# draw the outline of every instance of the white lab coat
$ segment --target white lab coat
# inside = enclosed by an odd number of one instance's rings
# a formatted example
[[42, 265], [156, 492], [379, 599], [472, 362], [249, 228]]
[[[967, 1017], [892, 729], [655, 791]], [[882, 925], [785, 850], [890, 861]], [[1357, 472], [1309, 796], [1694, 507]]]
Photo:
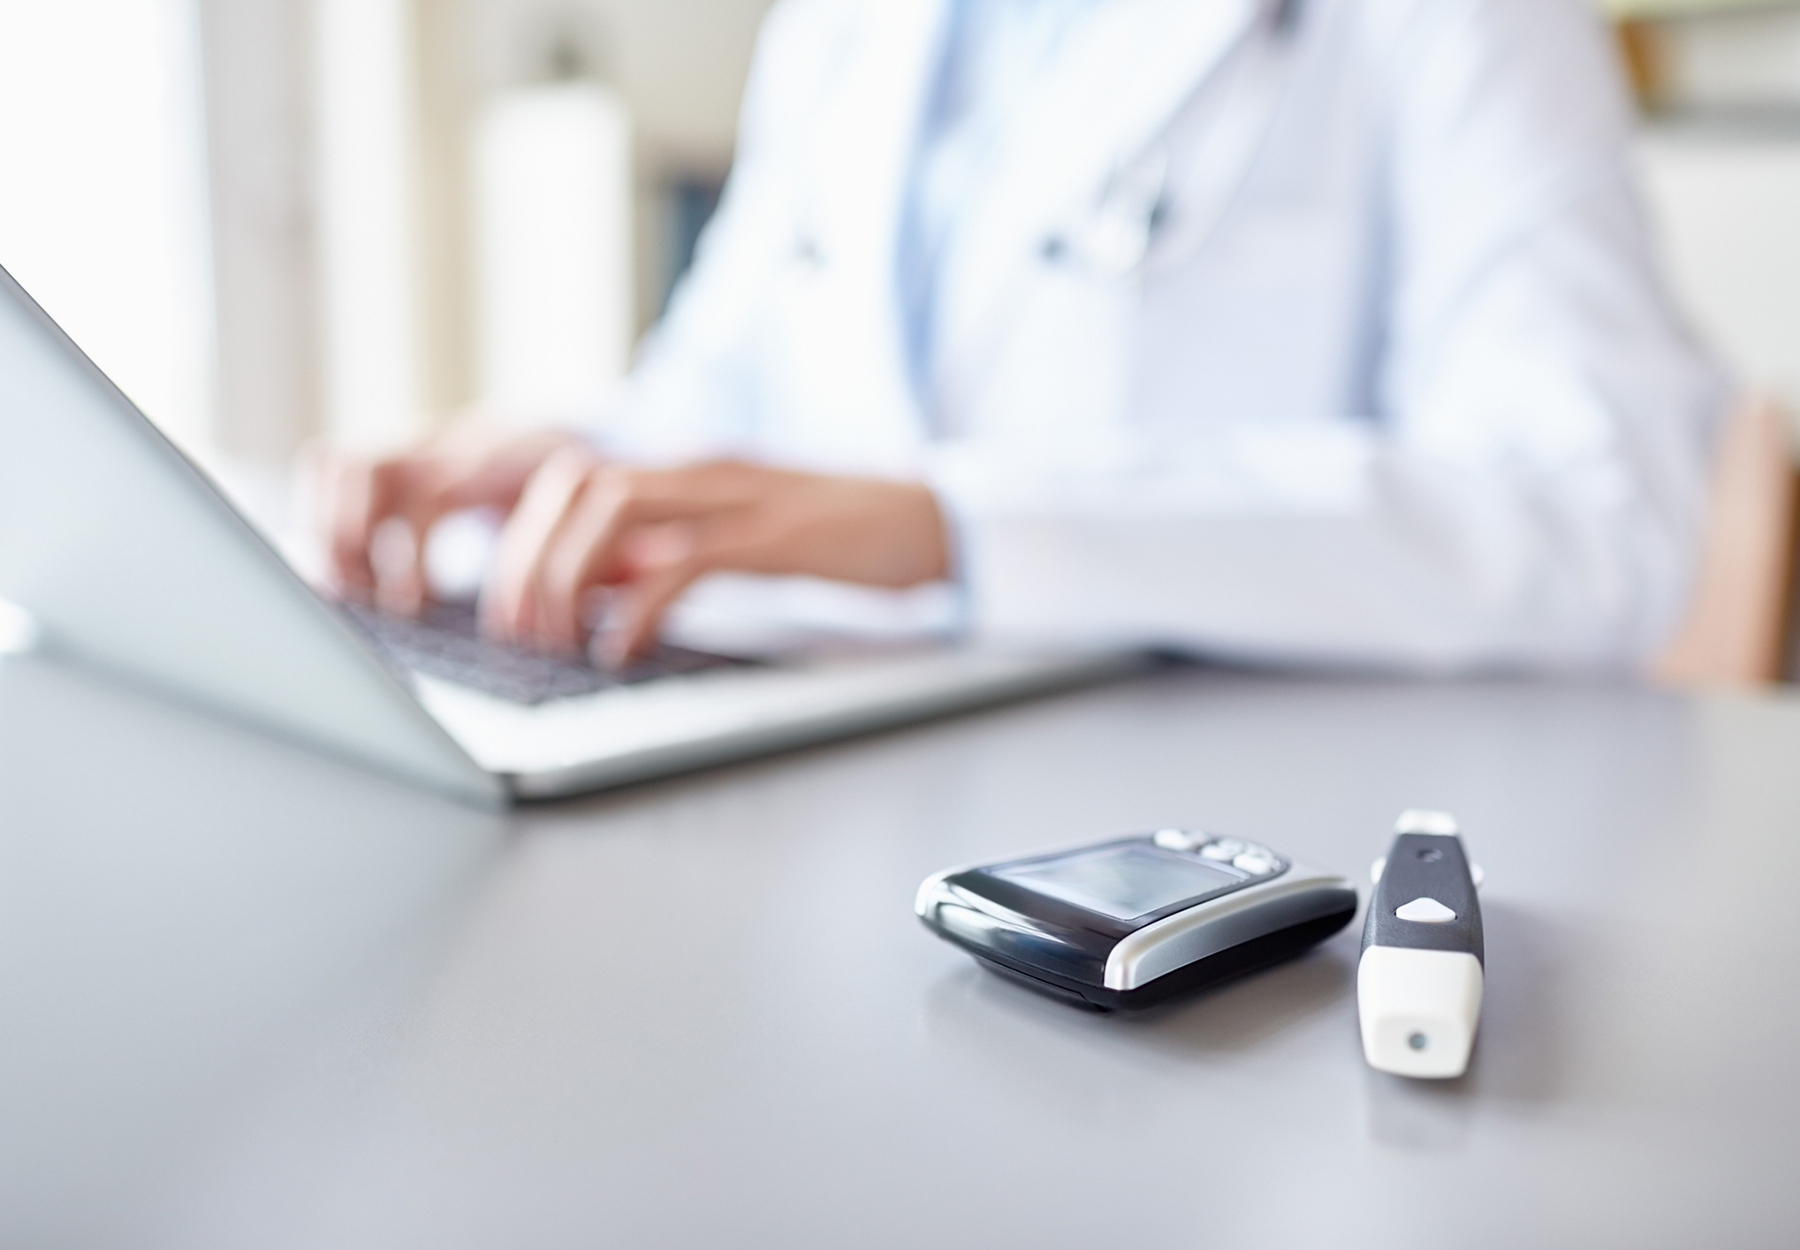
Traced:
[[961, 265], [941, 275], [937, 371], [923, 394], [908, 370], [896, 280], [896, 241], [924, 103], [943, 40], [946, 0], [783, 0], [767, 19], [746, 98], [739, 156], [722, 206], [605, 435], [633, 454], [666, 457], [730, 451], [801, 466], [924, 477], [953, 522], [967, 626], [975, 632], [1143, 642], [1238, 658], [1440, 669], [1473, 667], [1618, 668], [1646, 658], [1675, 626], [1692, 576], [1712, 428], [1728, 397], [1659, 285], [1628, 166], [1630, 116], [1601, 24], [1583, 0], [1105, 0], [985, 198], [962, 224]]

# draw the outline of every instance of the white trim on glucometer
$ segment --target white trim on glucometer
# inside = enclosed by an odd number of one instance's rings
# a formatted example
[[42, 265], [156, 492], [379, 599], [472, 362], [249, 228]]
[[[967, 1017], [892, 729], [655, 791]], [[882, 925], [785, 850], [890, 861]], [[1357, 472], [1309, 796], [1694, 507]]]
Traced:
[[1272, 930], [1300, 924], [1343, 909], [1343, 891], [1353, 891], [1353, 885], [1343, 876], [1293, 864], [1279, 877], [1234, 892], [1153, 923], [1126, 935], [1109, 953], [1104, 972], [1104, 987], [1110, 990], [1132, 991], [1167, 973]]

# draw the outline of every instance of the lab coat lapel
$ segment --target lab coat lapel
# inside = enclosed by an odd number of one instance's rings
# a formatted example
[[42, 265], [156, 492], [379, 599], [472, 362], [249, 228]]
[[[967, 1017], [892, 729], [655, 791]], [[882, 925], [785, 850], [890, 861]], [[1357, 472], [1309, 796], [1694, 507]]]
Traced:
[[870, 6], [866, 27], [839, 73], [842, 87], [832, 95], [829, 115], [820, 119], [812, 135], [811, 158], [816, 183], [811, 189], [821, 244], [833, 244], [832, 263], [888, 264], [904, 198], [904, 188], [928, 96], [934, 85], [950, 0], [893, 0]]
[[1083, 42], [1058, 64], [1041, 97], [1042, 105], [1011, 147], [986, 196], [966, 225], [940, 306], [946, 350], [952, 358], [990, 339], [986, 329], [1016, 295], [1020, 269], [1039, 263], [1044, 245], [1069, 218], [1092, 206], [1125, 163], [1143, 154], [1166, 124], [1245, 35], [1264, 7], [1260, 0], [1109, 0], [1083, 29]]
[[855, 414], [864, 441], [879, 439], [915, 444], [920, 433], [895, 282], [897, 243], [918, 134], [935, 80], [952, 0], [893, 0], [870, 6], [865, 29], [839, 73], [841, 86], [832, 96], [830, 113], [817, 122], [808, 150], [812, 177], [798, 248], [813, 253], [823, 281], [842, 297], [828, 301], [835, 310], [832, 334], [837, 355], [821, 346], [814, 354], [837, 379], [858, 378], [863, 409]]

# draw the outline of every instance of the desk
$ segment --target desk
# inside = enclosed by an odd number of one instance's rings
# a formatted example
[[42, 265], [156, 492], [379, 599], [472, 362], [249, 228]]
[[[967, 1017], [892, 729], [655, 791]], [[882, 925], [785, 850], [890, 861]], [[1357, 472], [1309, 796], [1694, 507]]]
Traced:
[[[1682, 697], [1617, 687], [1302, 680], [1182, 671], [507, 816], [477, 814], [199, 716], [29, 661], [0, 666], [0, 1244], [22, 1247], [741, 1247], [1452, 1246], [1746, 1247], [1800, 1245], [1800, 1068], [1795, 1064], [1800, 1005], [1800, 704], [1785, 698]], [[1365, 1069], [1354, 1024], [1355, 927], [1300, 960], [1148, 1018], [1085, 1015], [1002, 983], [923, 930], [909, 912], [917, 881], [950, 863], [1172, 821], [1243, 833], [1360, 879], [1403, 806], [1451, 808], [1487, 871], [1488, 1001], [1472, 1072], [1454, 1084], [1413, 1084]]]

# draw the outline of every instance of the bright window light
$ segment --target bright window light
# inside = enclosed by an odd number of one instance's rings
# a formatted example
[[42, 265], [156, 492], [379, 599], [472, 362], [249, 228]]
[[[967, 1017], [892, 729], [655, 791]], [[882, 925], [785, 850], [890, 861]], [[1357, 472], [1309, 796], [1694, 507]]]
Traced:
[[211, 435], [213, 324], [197, 0], [0, 0], [0, 261], [136, 402], [177, 441], [202, 447]]

